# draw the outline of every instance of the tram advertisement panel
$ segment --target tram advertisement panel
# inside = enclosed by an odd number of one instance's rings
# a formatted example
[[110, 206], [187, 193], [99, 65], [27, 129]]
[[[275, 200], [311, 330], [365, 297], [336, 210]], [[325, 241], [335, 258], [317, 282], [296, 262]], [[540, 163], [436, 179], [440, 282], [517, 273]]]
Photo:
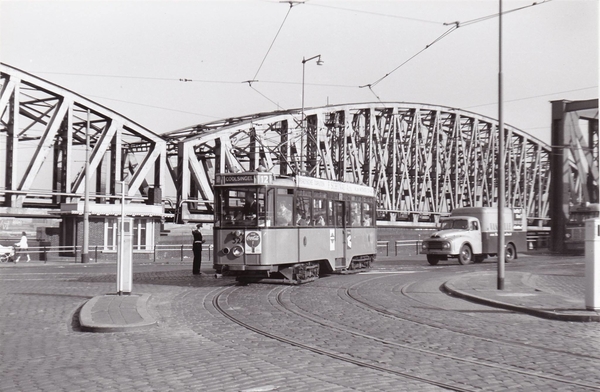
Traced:
[[250, 230], [246, 232], [245, 241], [245, 254], [258, 254], [262, 253], [262, 240], [260, 231], [250, 231]]

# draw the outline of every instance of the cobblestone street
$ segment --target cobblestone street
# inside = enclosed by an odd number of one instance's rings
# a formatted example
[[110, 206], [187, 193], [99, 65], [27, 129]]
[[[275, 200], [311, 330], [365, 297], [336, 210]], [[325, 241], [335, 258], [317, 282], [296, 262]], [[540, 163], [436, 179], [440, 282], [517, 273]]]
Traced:
[[[329, 276], [301, 286], [266, 284], [236, 285], [231, 278], [214, 279], [207, 268], [203, 276], [193, 276], [188, 265], [134, 265], [134, 292], [150, 294], [148, 309], [159, 325], [142, 331], [110, 333], [87, 333], [79, 330], [78, 311], [89, 298], [115, 291], [114, 264], [87, 265], [33, 264], [0, 267], [0, 342], [0, 391], [110, 390], [151, 391], [207, 390], [216, 391], [379, 390], [383, 391], [486, 390], [554, 390], [569, 391], [596, 390], [600, 384], [599, 324], [554, 321], [476, 304], [444, 294], [439, 287], [448, 279], [469, 272], [494, 270], [495, 262], [469, 266], [449, 265], [431, 267], [419, 256], [407, 261], [391, 260], [377, 263], [371, 272], [355, 275]], [[546, 271], [556, 290], [568, 290], [559, 284], [564, 271], [579, 275], [583, 268], [583, 258], [523, 257], [509, 267], [516, 271]]]

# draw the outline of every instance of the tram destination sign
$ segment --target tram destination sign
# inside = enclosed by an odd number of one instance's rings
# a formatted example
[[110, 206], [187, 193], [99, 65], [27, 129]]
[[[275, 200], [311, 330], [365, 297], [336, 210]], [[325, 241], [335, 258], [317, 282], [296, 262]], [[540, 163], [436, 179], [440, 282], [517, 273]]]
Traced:
[[221, 179], [216, 182], [224, 185], [233, 184], [268, 184], [272, 183], [272, 174], [268, 173], [241, 173], [237, 174], [222, 174], [217, 177]]
[[254, 183], [255, 181], [255, 176], [251, 174], [241, 174], [237, 175], [231, 175], [223, 176], [223, 184], [242, 183]]

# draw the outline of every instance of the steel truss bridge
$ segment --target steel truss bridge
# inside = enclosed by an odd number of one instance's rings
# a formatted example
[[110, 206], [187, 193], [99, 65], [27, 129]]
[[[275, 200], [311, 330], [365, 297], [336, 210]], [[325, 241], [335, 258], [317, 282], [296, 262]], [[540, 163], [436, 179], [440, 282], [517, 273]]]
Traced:
[[[91, 197], [98, 203], [117, 203], [120, 196], [117, 183], [128, 183], [128, 198], [134, 202], [163, 203], [177, 221], [211, 221], [215, 173], [267, 170], [283, 175], [300, 174], [370, 185], [378, 191], [378, 222], [404, 222], [415, 225], [421, 222], [433, 222], [457, 206], [496, 206], [499, 185], [506, 188], [505, 206], [522, 209], [530, 227], [549, 227], [552, 175], [550, 146], [514, 127], [505, 126], [506, 182], [500, 185], [497, 178], [498, 124], [496, 120], [472, 112], [434, 105], [395, 102], [361, 103], [260, 113], [197, 125], [159, 135], [121, 115], [76, 93], [5, 64], [0, 65], [0, 155], [4, 163], [4, 183], [0, 191], [0, 201], [6, 215], [31, 208], [57, 209], [61, 203], [81, 200], [84, 196], [86, 155], [91, 175], [88, 183]], [[583, 138], [569, 138], [563, 149], [566, 153], [562, 171], [570, 181], [567, 186], [569, 202], [592, 200], [590, 189], [598, 186], [598, 133], [597, 110], [588, 145]], [[570, 127], [568, 132], [581, 133], [578, 127]], [[587, 153], [580, 151], [583, 144]]]

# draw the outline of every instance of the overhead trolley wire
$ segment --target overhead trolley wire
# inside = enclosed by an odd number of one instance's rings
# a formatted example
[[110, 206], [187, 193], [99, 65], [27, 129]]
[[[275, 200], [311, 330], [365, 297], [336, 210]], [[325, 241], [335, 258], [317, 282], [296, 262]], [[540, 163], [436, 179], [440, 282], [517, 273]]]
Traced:
[[35, 74], [49, 74], [60, 75], [75, 76], [94, 77], [115, 78], [126, 79], [149, 80], [165, 81], [188, 82], [206, 83], [225, 84], [239, 84], [239, 81], [212, 80], [199, 79], [179, 78], [155, 77], [142, 76], [120, 75], [95, 74], [75, 73], [59, 72], [43, 71], [32, 72]]
[[369, 87], [370, 88], [375, 86], [390, 75], [423, 52], [424, 51], [445, 37], [458, 28], [458, 22], [456, 22], [456, 25], [452, 27], [429, 44], [424, 48], [415, 54], [388, 73], [378, 79], [374, 82], [363, 86], [359, 86], [359, 88]]
[[328, 5], [311, 3], [306, 3], [309, 5], [316, 6], [326, 8], [335, 9], [352, 12], [386, 17], [413, 21], [418, 22], [434, 24], [439, 24], [440, 22], [416, 18], [407, 17], [398, 15], [393, 15], [361, 10], [341, 7]]
[[[507, 100], [504, 100], [505, 103], [515, 102], [520, 101], [533, 99], [545, 97], [562, 94], [587, 90], [593, 89], [597, 89], [598, 85], [582, 88], [568, 90], [560, 91], [532, 96], [525, 97]], [[463, 108], [468, 109], [479, 107], [489, 106], [493, 105], [497, 105], [498, 102], [491, 102], [491, 103], [472, 105]]]
[[[361, 88], [367, 87], [370, 89], [382, 81], [403, 66], [412, 60], [426, 50], [462, 26], [466, 26], [494, 18], [499, 16], [499, 13], [494, 14], [462, 22], [456, 21], [443, 23], [444, 26], [452, 26], [446, 31], [429, 44], [405, 61], [389, 72], [372, 83], [366, 84], [358, 87]], [[511, 13], [545, 3], [552, 1], [553, 0], [544, 0], [540, 2], [535, 2], [529, 5], [502, 12], [503, 16], [505, 14]]]
[[[296, 5], [303, 4], [354, 12], [383, 16], [433, 24], [440, 24], [440, 22], [400, 16], [382, 14], [374, 12], [318, 4], [312, 3], [308, 4], [303, 1], [279, 1], [282, 3], [289, 3], [289, 8], [277, 32], [259, 66], [252, 80], [244, 81], [240, 83], [247, 83], [257, 93], [281, 109], [281, 106], [254, 87], [252, 83], [260, 82], [256, 78], [262, 68], [280, 33], [292, 9]], [[358, 86], [360, 88], [368, 87], [371, 92], [379, 102], [384, 103], [373, 89], [378, 84], [429, 48], [443, 39], [459, 28], [491, 19], [496, 17], [500, 14], [497, 13], [462, 22], [457, 21], [441, 23], [445, 26], [451, 27], [423, 48], [389, 72], [372, 83]], [[224, 84], [239, 84], [240, 81], [210, 80], [183, 78], [152, 77], [117, 75], [50, 72], [41, 72], [42, 74], [56, 74], [80, 76], [105, 77], [132, 79], [153, 80], [187, 82]], [[521, 10], [552, 1], [553, 0], [543, 0], [532, 4], [509, 10], [503, 12], [503, 14], [513, 13]], [[320, 84], [312, 83], [309, 85], [333, 87], [356, 88], [356, 85], [327, 84]], [[300, 84], [297, 82], [275, 81], [262, 80], [261, 83], [282, 84]], [[161, 109], [175, 111], [192, 114], [203, 114], [182, 111], [165, 108], [157, 107]], [[138, 105], [153, 107], [156, 106], [145, 105], [126, 101], [122, 101]], [[102, 98], [118, 101], [119, 100], [103, 97]]]
[[292, 1], [289, 2], [290, 6], [276, 34], [260, 64], [253, 78], [251, 79], [255, 80], [263, 65], [274, 44], [284, 25], [291, 11], [291, 10], [297, 3], [296, 3]]
[[[483, 21], [495, 18], [499, 16], [499, 13], [495, 13], [490, 15], [474, 19], [464, 22], [460, 23], [461, 26], [465, 26]], [[552, 1], [553, 0], [544, 0], [540, 2], [535, 2], [529, 5], [524, 6], [509, 10], [502, 12], [502, 15], [504, 15], [522, 10], [528, 8], [545, 3]], [[457, 22], [452, 22], [455, 23], [459, 23]]]
[[276, 40], [280, 33], [293, 7], [298, 4], [303, 4], [302, 2], [294, 1], [286, 1], [290, 4], [287, 12], [278, 30], [269, 47], [258, 68], [253, 78], [250, 80], [241, 83], [247, 83], [250, 88], [269, 101], [277, 106], [278, 109], [281, 109], [281, 106], [265, 95], [252, 86], [252, 82], [258, 82], [257, 77]]
[[257, 80], [248, 80], [241, 83], [248, 83], [249, 87], [263, 97], [272, 103], [276, 105], [278, 109], [282, 109], [282, 108], [279, 104], [272, 100], [268, 97], [262, 93], [252, 86], [253, 81], [254, 82], [257, 82]]

